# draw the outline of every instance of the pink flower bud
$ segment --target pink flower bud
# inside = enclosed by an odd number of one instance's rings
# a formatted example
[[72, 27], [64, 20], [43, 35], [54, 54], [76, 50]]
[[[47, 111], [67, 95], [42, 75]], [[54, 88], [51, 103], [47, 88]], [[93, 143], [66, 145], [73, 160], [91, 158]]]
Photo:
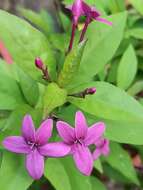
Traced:
[[43, 65], [44, 65], [41, 59], [39, 57], [35, 59], [35, 64], [38, 69], [42, 70], [43, 69]]
[[85, 91], [87, 95], [90, 94], [94, 94], [96, 92], [96, 88], [94, 87], [90, 88], [87, 88], [86, 91]]

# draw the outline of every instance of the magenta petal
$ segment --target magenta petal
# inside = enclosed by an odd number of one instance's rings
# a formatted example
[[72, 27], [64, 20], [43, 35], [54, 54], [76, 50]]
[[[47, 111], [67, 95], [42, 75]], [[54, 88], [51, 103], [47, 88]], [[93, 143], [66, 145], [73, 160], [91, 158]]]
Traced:
[[100, 22], [111, 26], [112, 24], [113, 23], [105, 19], [100, 17], [97, 17], [94, 19]]
[[75, 23], [75, 25], [77, 25], [79, 17], [83, 15], [84, 13], [82, 5], [82, 0], [75, 0], [75, 2], [73, 4], [72, 9], [73, 19]]
[[102, 153], [104, 156], [108, 156], [109, 152], [110, 153], [109, 140], [105, 139], [104, 140], [104, 145], [102, 149]]
[[26, 167], [30, 175], [33, 179], [37, 180], [41, 178], [44, 172], [44, 157], [38, 153], [40, 152], [37, 151], [37, 149], [34, 149], [31, 153], [26, 156]]
[[100, 149], [96, 148], [96, 149], [93, 153], [93, 159], [96, 160], [100, 157], [101, 153], [102, 154]]
[[71, 148], [71, 147], [62, 142], [57, 142], [53, 143], [49, 143], [40, 147], [38, 148], [40, 149], [38, 149], [41, 155], [51, 157], [62, 157], [66, 155], [70, 152]]
[[80, 172], [84, 174], [85, 175], [89, 176], [91, 174], [93, 167], [93, 158], [91, 153], [89, 149], [88, 148], [81, 145], [79, 145], [77, 149], [73, 155], [74, 160], [76, 165]]
[[88, 127], [86, 121], [86, 120], [82, 112], [78, 111], [77, 113], [76, 111], [75, 122], [75, 129], [76, 137], [77, 139], [84, 138], [85, 138], [85, 137], [87, 134]]
[[73, 142], [75, 139], [75, 133], [74, 128], [73, 128], [68, 124], [65, 122], [60, 121], [58, 122], [57, 123], [57, 128], [59, 135], [64, 141], [65, 142], [69, 144]]
[[33, 122], [33, 121], [30, 115], [26, 115], [23, 120], [22, 127], [22, 136], [28, 141], [35, 142], [35, 128]]
[[84, 143], [88, 146], [95, 143], [103, 134], [105, 130], [105, 126], [104, 123], [100, 122], [98, 123], [93, 124], [90, 128], [89, 126], [88, 130], [87, 135], [84, 141]]
[[5, 138], [3, 142], [4, 147], [10, 151], [17, 153], [22, 153], [26, 154], [30, 152], [31, 150], [30, 148], [26, 143], [24, 138], [19, 136], [12, 136]]
[[36, 135], [36, 142], [41, 145], [46, 144], [48, 140], [51, 136], [52, 135], [53, 121], [52, 119], [48, 119], [43, 122], [42, 123], [38, 129], [37, 128]]

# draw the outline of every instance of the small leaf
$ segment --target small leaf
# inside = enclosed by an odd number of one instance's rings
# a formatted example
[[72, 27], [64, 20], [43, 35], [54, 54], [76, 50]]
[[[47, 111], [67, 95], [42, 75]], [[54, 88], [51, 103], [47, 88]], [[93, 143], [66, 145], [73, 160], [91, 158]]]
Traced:
[[127, 152], [121, 148], [118, 144], [114, 143], [111, 143], [110, 148], [111, 149], [110, 152], [109, 156], [108, 156], [105, 158], [104, 158], [106, 162], [108, 162], [113, 168], [117, 170], [126, 177], [132, 182], [138, 185], [139, 185], [139, 181], [137, 177], [136, 173], [133, 167], [132, 162]]
[[63, 164], [59, 161], [61, 160], [55, 159], [50, 159], [50, 158], [46, 160], [45, 166], [45, 170], [44, 174], [45, 176], [51, 183], [56, 189], [57, 190], [72, 190], [70, 182], [69, 176], [68, 176]]
[[18, 69], [18, 73], [20, 86], [24, 95], [24, 96], [28, 102], [31, 106], [35, 106], [37, 104], [39, 96], [39, 92], [38, 83], [27, 74], [25, 73], [20, 69]]
[[138, 12], [143, 15], [143, 1], [141, 0], [129, 0], [129, 1]]
[[67, 91], [61, 88], [55, 83], [50, 83], [46, 88], [43, 99], [44, 112], [44, 116], [45, 116], [51, 112], [51, 111], [57, 107], [61, 106], [62, 105], [66, 102], [67, 95]]
[[99, 172], [103, 173], [102, 163], [101, 163], [100, 159], [98, 159], [94, 161], [94, 168], [96, 168]]
[[79, 68], [82, 57], [83, 52], [86, 44], [86, 41], [82, 42], [68, 54], [65, 60], [62, 71], [60, 73], [58, 78], [58, 82], [59, 86], [64, 87], [66, 87], [71, 81], [77, 73]]
[[132, 85], [128, 90], [129, 91], [127, 91], [129, 95], [134, 96], [143, 90], [143, 81], [138, 81]]
[[106, 189], [103, 183], [96, 178], [92, 176], [91, 177], [92, 190], [106, 190]]
[[25, 168], [24, 163], [24, 157], [16, 154], [10, 153], [6, 151], [4, 151], [3, 154], [2, 164], [0, 170], [0, 187], [5, 190], [15, 190], [13, 189], [25, 190], [31, 185], [33, 180], [32, 179], [28, 174]]
[[134, 37], [134, 38], [143, 40], [143, 29], [141, 28], [135, 28], [131, 29], [126, 32], [126, 36], [129, 37]]
[[137, 59], [135, 51], [132, 45], [129, 45], [129, 46], [125, 52], [122, 58], [118, 68], [117, 77], [117, 83], [118, 87], [122, 88], [123, 89], [127, 89], [133, 81], [135, 77], [137, 70]]

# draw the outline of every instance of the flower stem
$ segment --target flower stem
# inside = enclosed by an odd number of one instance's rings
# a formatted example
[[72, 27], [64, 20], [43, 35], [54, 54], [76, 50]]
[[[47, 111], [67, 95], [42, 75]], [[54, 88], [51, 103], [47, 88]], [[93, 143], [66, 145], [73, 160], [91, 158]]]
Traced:
[[76, 26], [73, 22], [72, 28], [72, 32], [69, 46], [68, 50], [68, 54], [72, 49], [74, 40], [76, 28]]
[[87, 30], [89, 23], [89, 19], [88, 16], [85, 22], [85, 24], [80, 37], [79, 43], [83, 41], [84, 39], [85, 34]]

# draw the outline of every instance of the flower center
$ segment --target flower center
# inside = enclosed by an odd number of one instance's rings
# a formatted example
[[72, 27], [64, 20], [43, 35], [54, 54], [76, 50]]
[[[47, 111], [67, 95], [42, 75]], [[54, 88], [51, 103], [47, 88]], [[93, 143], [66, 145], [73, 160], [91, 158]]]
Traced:
[[82, 139], [76, 139], [74, 142], [74, 144], [78, 144], [82, 145], [83, 143]]
[[26, 143], [30, 146], [31, 150], [32, 150], [38, 147], [40, 145], [38, 143], [29, 141]]

